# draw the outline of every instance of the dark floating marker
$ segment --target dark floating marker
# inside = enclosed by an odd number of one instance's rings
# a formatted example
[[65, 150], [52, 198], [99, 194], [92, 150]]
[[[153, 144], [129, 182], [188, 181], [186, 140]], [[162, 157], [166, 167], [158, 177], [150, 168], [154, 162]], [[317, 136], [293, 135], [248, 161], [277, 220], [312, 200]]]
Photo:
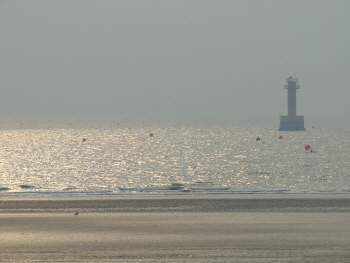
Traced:
[[258, 137], [257, 136], [256, 141], [260, 141], [260, 137]]
[[83, 137], [82, 142], [85, 142], [86, 140], [86, 138], [84, 138]]
[[153, 133], [150, 133], [149, 136], [152, 137], [154, 136]]
[[[305, 146], [305, 150], [307, 151], [312, 148], [311, 147], [311, 146], [309, 144]], [[312, 151], [312, 150], [311, 149], [311, 151]]]
[[282, 134], [280, 137], [279, 135], [279, 139], [283, 139], [283, 138]]
[[74, 215], [78, 215], [79, 213], [79, 211], [74, 214]]

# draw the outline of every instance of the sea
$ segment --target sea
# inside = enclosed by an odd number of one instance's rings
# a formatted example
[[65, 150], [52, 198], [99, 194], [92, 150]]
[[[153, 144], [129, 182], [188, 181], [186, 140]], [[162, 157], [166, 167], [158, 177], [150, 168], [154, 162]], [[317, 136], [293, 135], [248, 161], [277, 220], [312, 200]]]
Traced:
[[[186, 117], [14, 117], [0, 117], [0, 197], [31, 197], [113, 196], [217, 195], [268, 194], [284, 195], [303, 194], [322, 194], [341, 195], [350, 193], [350, 122], [330, 120], [305, 121], [305, 131], [278, 131], [278, 118], [265, 121], [257, 118], [248, 120], [228, 117]], [[304, 150], [306, 145], [310, 145], [313, 152]]]

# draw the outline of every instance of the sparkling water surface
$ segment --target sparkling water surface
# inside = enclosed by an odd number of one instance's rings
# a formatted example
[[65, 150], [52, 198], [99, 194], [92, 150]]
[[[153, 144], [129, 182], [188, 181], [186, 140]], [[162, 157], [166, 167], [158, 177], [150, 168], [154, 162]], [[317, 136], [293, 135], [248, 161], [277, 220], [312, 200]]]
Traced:
[[[296, 194], [303, 193], [334, 193], [338, 194], [350, 192], [350, 124], [333, 122], [307, 127], [306, 131], [292, 132], [278, 131], [278, 122], [248, 121], [237, 121], [233, 119], [197, 118], [95, 118], [16, 118], [2, 119], [2, 126], [0, 130], [0, 195], [49, 194], [55, 195], [90, 194], [105, 195], [140, 195], [185, 194], [190, 195], [209, 194], [270, 193]], [[310, 144], [315, 153], [306, 153], [304, 146]], [[284, 139], [278, 139], [281, 134]], [[255, 140], [259, 136], [261, 141]]]

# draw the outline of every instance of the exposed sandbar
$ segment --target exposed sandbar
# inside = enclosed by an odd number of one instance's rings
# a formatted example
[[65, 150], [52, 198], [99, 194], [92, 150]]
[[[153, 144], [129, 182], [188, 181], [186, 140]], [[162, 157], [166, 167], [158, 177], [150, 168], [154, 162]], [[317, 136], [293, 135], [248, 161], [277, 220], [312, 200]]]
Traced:
[[76, 216], [68, 213], [0, 214], [0, 257], [2, 262], [166, 262], [348, 262], [350, 255], [350, 213], [303, 213], [247, 212], [173, 213], [126, 212], [122, 213], [80, 213]]

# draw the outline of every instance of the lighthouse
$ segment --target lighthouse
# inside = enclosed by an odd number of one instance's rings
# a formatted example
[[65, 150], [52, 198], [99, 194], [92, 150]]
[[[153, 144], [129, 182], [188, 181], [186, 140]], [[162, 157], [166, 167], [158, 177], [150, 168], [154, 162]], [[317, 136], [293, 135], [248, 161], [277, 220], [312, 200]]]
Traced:
[[296, 90], [300, 88], [297, 78], [294, 76], [295, 77], [291, 76], [286, 80], [287, 84], [285, 85], [285, 89], [287, 89], [288, 94], [287, 92], [288, 99], [287, 97], [288, 105], [288, 115], [286, 116], [280, 116], [280, 125], [279, 130], [282, 131], [296, 131], [305, 130], [304, 125], [304, 116], [297, 116], [296, 113]]

